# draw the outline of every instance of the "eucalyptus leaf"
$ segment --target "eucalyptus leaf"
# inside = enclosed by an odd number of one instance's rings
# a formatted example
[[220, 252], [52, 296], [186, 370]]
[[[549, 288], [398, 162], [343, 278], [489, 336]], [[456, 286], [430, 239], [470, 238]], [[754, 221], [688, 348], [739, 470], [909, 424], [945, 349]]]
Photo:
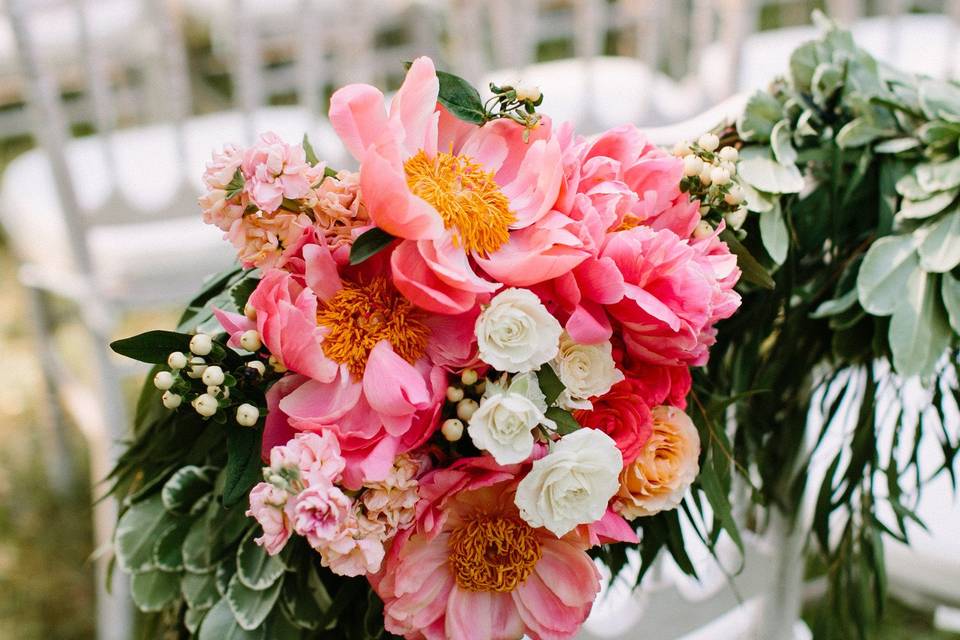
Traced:
[[898, 373], [903, 376], [918, 375], [927, 375], [933, 372], [937, 361], [948, 346], [951, 333], [944, 313], [939, 301], [939, 292], [936, 286], [936, 276], [917, 271], [903, 293], [904, 301], [894, 312], [890, 324], [888, 337], [893, 358], [893, 363]]
[[173, 519], [164, 508], [160, 494], [158, 493], [149, 498], [131, 505], [119, 520], [115, 533], [115, 546], [118, 563], [123, 570], [129, 572], [141, 572], [153, 568], [153, 548], [158, 535], [167, 528]]
[[239, 626], [246, 630], [255, 630], [265, 621], [277, 603], [282, 585], [282, 580], [275, 580], [272, 585], [260, 590], [253, 589], [245, 585], [240, 579], [240, 572], [232, 578], [225, 597]]
[[918, 201], [929, 199], [935, 191], [928, 190], [922, 187], [919, 183], [915, 172], [911, 172], [905, 174], [896, 181], [896, 192], [907, 199]]
[[900, 210], [897, 213], [897, 219], [920, 219], [927, 218], [941, 212], [956, 200], [957, 195], [960, 190], [956, 189], [947, 191], [939, 192], [924, 200], [904, 200]]
[[910, 278], [920, 268], [914, 238], [908, 235], [887, 236], [874, 242], [865, 256], [858, 275], [857, 284], [858, 295], [861, 305], [868, 313], [881, 316], [890, 315], [903, 300], [904, 290]]
[[921, 106], [926, 116], [932, 120], [943, 119], [950, 120], [960, 117], [960, 88], [950, 82], [927, 78], [922, 78], [919, 84], [918, 93]]
[[796, 163], [797, 157], [797, 153], [792, 144], [792, 136], [789, 121], [784, 119], [776, 123], [771, 133], [771, 137], [770, 144], [777, 162], [783, 165], [792, 165]]
[[944, 305], [948, 315], [950, 325], [956, 334], [960, 334], [960, 281], [948, 272], [942, 275], [941, 290], [941, 294]]
[[225, 597], [215, 604], [204, 618], [198, 633], [198, 640], [261, 640], [261, 634], [251, 631], [244, 630], [237, 622], [230, 606]]
[[760, 214], [759, 226], [761, 237], [764, 247], [774, 262], [778, 265], [784, 264], [789, 248], [789, 232], [778, 201], [773, 208]]
[[820, 319], [836, 315], [845, 312], [854, 306], [858, 301], [858, 297], [856, 288], [852, 288], [840, 297], [826, 301], [820, 304], [814, 312], [809, 315], [814, 319]]
[[940, 273], [949, 271], [960, 263], [960, 209], [954, 209], [943, 216], [928, 226], [928, 230], [918, 249], [920, 257], [920, 265], [925, 271]]
[[874, 151], [879, 154], [898, 154], [918, 147], [922, 143], [917, 138], [911, 137], [898, 137], [881, 142], [874, 146]]
[[749, 211], [758, 212], [763, 212], [771, 210], [775, 205], [778, 200], [778, 196], [764, 193], [758, 191], [745, 182], [740, 185], [744, 192], [745, 200], [746, 205]]
[[929, 192], [943, 191], [960, 186], [960, 157], [944, 162], [931, 162], [919, 164], [916, 169], [916, 176], [919, 186]]
[[257, 544], [254, 539], [254, 534], [252, 530], [240, 545], [236, 555], [237, 577], [242, 584], [252, 590], [261, 590], [269, 588], [276, 583], [285, 571], [285, 564], [279, 556], [272, 556], [268, 554], [265, 548]]
[[844, 149], [862, 147], [869, 144], [886, 133], [876, 128], [864, 118], [857, 118], [844, 125], [837, 134], [836, 139], [837, 145]]
[[154, 570], [142, 573], [135, 573], [131, 579], [131, 596], [140, 611], [147, 612], [156, 612], [161, 610], [179, 595], [180, 577], [179, 573]]
[[783, 194], [800, 192], [804, 185], [804, 179], [798, 168], [794, 165], [786, 166], [780, 164], [771, 159], [759, 158], [753, 158], [740, 161], [738, 167], [738, 173], [741, 179], [758, 190], [762, 192]]
[[765, 92], [757, 91], [749, 99], [742, 114], [738, 119], [736, 125], [739, 134], [744, 140], [762, 142], [769, 140], [775, 124], [783, 118], [783, 108], [779, 101]]

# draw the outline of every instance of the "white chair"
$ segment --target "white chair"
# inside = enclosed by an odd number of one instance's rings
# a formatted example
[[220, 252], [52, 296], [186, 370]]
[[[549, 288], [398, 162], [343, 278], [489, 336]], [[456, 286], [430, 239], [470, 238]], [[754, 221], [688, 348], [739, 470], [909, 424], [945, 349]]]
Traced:
[[[138, 6], [139, 28], [128, 31], [153, 64], [161, 66], [164, 73], [146, 73], [145, 77], [162, 84], [153, 87], [155, 111], [166, 114], [161, 123], [119, 128], [117, 101], [123, 96], [106, 57], [113, 51], [99, 48], [91, 37], [87, 0], [75, 0], [71, 6], [82, 16], [74, 59], [85, 72], [83, 87], [97, 135], [71, 140], [52, 55], [36, 41], [29, 20], [36, 5], [28, 0], [10, 0], [5, 10], [11, 24], [40, 147], [14, 159], [0, 181], [0, 219], [20, 264], [19, 276], [30, 295], [37, 347], [47, 388], [41, 403], [69, 411], [89, 442], [92, 478], [99, 489], [128, 429], [120, 383], [123, 371], [106, 347], [122, 314], [127, 310], [183, 303], [197, 290], [204, 276], [231, 265], [233, 251], [216, 230], [201, 223], [196, 199], [203, 167], [211, 152], [229, 142], [244, 143], [257, 131], [272, 130], [294, 142], [308, 132], [319, 154], [325, 155], [332, 135], [328, 123], [305, 107], [266, 107], [261, 89], [256, 29], [246, 29], [243, 36], [249, 46], [237, 48], [239, 74], [235, 77], [237, 109], [191, 118], [191, 94], [186, 59], [177, 24], [164, 0], [126, 0]], [[55, 321], [50, 305], [51, 296], [69, 299], [93, 346], [94, 386], [87, 387], [64, 364], [53, 333]], [[105, 593], [106, 557], [97, 561], [99, 640], [129, 638], [130, 619], [121, 572], [115, 572], [113, 597]], [[109, 542], [117, 510], [111, 501], [101, 501], [95, 511], [96, 542], [100, 547]], [[300, 94], [320, 95], [304, 47]], [[52, 426], [63, 443], [61, 422], [55, 419]], [[308, 41], [312, 35], [306, 32], [296, 42]], [[240, 6], [239, 19], [247, 17]]]

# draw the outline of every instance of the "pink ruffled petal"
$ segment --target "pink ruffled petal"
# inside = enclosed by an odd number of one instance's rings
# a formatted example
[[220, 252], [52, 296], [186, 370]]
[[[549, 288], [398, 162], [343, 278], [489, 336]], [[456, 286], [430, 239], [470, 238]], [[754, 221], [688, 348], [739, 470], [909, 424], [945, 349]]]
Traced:
[[587, 302], [577, 306], [567, 321], [564, 327], [574, 341], [581, 344], [597, 344], [609, 340], [613, 333], [609, 318], [603, 308], [598, 305]]
[[256, 329], [256, 323], [248, 318], [244, 315], [215, 308], [212, 309], [213, 313], [223, 328], [230, 336], [228, 343], [230, 347], [240, 348], [239, 338], [245, 332], [252, 329]]
[[599, 590], [600, 574], [593, 561], [581, 550], [565, 540], [542, 538], [541, 543], [542, 556], [535, 569], [536, 573], [560, 602], [569, 607], [578, 607], [591, 604]]
[[300, 422], [320, 426], [337, 424], [338, 420], [352, 410], [361, 397], [362, 385], [353, 381], [345, 368], [339, 368], [337, 377], [330, 382], [308, 381], [280, 401], [279, 408], [285, 413]]
[[558, 143], [554, 140], [545, 141], [541, 140], [530, 145], [515, 179], [503, 186], [502, 191], [511, 200], [511, 208], [518, 219], [511, 227], [517, 229], [527, 227], [541, 218], [550, 210], [557, 199], [563, 177], [562, 154]]
[[377, 89], [369, 85], [353, 84], [344, 87], [335, 92], [330, 100], [329, 119], [334, 129], [350, 152], [356, 159], [362, 162], [368, 148], [382, 135], [388, 130], [383, 94]]

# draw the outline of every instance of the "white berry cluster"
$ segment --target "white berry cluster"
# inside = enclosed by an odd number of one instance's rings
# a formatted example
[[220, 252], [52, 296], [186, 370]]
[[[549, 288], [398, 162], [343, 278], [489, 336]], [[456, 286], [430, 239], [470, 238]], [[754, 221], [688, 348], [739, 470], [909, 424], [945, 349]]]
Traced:
[[[154, 377], [153, 384], [157, 389], [163, 391], [162, 402], [167, 409], [176, 410], [186, 399], [197, 414], [205, 418], [213, 418], [221, 411], [231, 407], [230, 391], [237, 383], [236, 377], [224, 371], [220, 363], [215, 362], [217, 350], [223, 351], [208, 334], [198, 333], [192, 337], [189, 343], [189, 353], [174, 351], [167, 356], [167, 364], [171, 369], [159, 371]], [[254, 427], [260, 419], [260, 409], [249, 403], [241, 403], [236, 408], [234, 416], [239, 426]], [[261, 360], [251, 360], [244, 365], [246, 372], [259, 378], [265, 374], [267, 368]], [[244, 348], [251, 351], [259, 349], [260, 339], [255, 330], [244, 334]]]
[[449, 386], [446, 391], [446, 398], [450, 411], [457, 417], [452, 417], [444, 421], [441, 427], [441, 432], [445, 439], [451, 442], [456, 442], [462, 438], [464, 431], [464, 424], [470, 421], [479, 406], [478, 399], [482, 397], [486, 389], [486, 378], [480, 378], [474, 369], [466, 369], [461, 374], [460, 383]]
[[745, 193], [736, 176], [736, 163], [739, 157], [738, 150], [732, 146], [720, 146], [720, 139], [716, 134], [708, 133], [701, 136], [696, 142], [684, 141], [677, 143], [672, 150], [673, 155], [683, 159], [685, 175], [681, 181], [681, 189], [700, 202], [702, 219], [694, 234], [699, 238], [713, 233], [713, 229], [722, 219], [734, 230], [739, 230], [746, 218]]

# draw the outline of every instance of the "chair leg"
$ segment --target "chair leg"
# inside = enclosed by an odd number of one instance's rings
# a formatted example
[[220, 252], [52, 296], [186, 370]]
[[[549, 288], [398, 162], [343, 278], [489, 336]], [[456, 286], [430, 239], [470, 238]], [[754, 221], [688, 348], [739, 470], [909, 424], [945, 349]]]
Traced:
[[42, 387], [38, 407], [42, 428], [41, 435], [42, 447], [47, 478], [50, 487], [57, 495], [64, 496], [68, 494], [78, 481], [77, 464], [70, 445], [68, 428], [60, 404], [57, 392], [61, 375], [56, 357], [53, 350], [53, 324], [46, 294], [41, 290], [31, 287], [26, 287], [30, 308], [30, 318], [35, 345], [35, 351], [40, 362], [42, 377]]

